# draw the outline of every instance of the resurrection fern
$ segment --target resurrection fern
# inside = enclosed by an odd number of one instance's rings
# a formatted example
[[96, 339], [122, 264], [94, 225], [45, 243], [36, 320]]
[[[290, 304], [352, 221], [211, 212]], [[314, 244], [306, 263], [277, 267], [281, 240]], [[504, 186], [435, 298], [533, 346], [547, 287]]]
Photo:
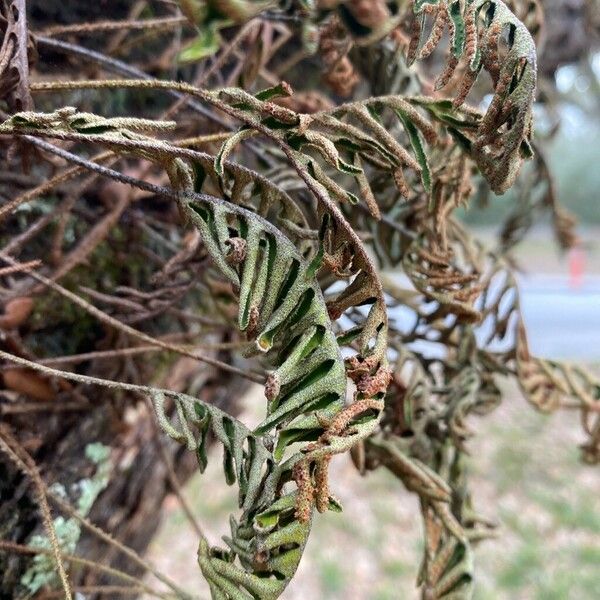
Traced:
[[[523, 159], [532, 156], [528, 141], [531, 135], [533, 103], [536, 83], [536, 52], [531, 33], [501, 0], [420, 0], [370, 3], [340, 0], [331, 2], [316, 2], [317, 9], [311, 16], [317, 23], [329, 11], [336, 11], [348, 29], [353, 40], [360, 45], [370, 45], [388, 35], [403, 22], [405, 9], [414, 12], [409, 30], [410, 38], [407, 50], [407, 61], [410, 66], [416, 59], [426, 59], [432, 54], [442, 39], [445, 31], [449, 31], [449, 49], [444, 68], [435, 81], [435, 89], [447, 88], [458, 69], [461, 73], [452, 83], [457, 92], [452, 104], [459, 106], [465, 101], [481, 70], [488, 71], [494, 86], [494, 94], [484, 117], [479, 125], [477, 138], [469, 147], [471, 154], [488, 179], [493, 190], [501, 194], [513, 184]], [[216, 2], [216, 13], [232, 18], [237, 22], [243, 21], [268, 8], [273, 8], [275, 3], [247, 2]], [[210, 29], [213, 12], [196, 11], [193, 15], [187, 12], [194, 22]], [[428, 20], [432, 22], [428, 36], [423, 35]]]
[[[492, 0], [338, 1], [180, 0], [179, 7], [192, 27], [186, 42], [164, 50], [169, 60], [178, 51], [182, 77], [197, 63], [196, 84], [155, 78], [103, 53], [38, 35], [18, 35], [19, 13], [5, 16], [4, 70], [0, 70], [7, 110], [0, 135], [19, 144], [6, 153], [42, 163], [51, 153], [76, 165], [6, 203], [0, 214], [16, 233], [0, 255], [8, 265], [1, 276], [33, 277], [41, 287], [23, 291], [36, 295], [45, 285], [122, 335], [200, 360], [263, 384], [266, 409], [253, 427], [202, 398], [156, 387], [48, 368], [14, 338], [0, 356], [51, 381], [96, 385], [150, 397], [161, 431], [196, 455], [200, 472], [206, 469], [211, 441], [222, 447], [225, 482], [237, 488], [239, 513], [231, 518], [225, 548], [214, 547], [200, 531], [198, 562], [214, 600], [278, 599], [295, 574], [311, 529], [314, 511], [341, 510], [330, 488], [328, 472], [332, 456], [349, 451], [360, 474], [384, 466], [419, 498], [425, 544], [417, 581], [426, 600], [472, 598], [474, 582], [474, 545], [493, 534], [494, 524], [474, 510], [465, 458], [476, 429], [472, 418], [486, 415], [501, 403], [500, 376], [516, 379], [526, 399], [540, 411], [579, 410], [587, 438], [582, 447], [585, 462], [600, 462], [600, 383], [584, 369], [533, 356], [529, 350], [510, 253], [542, 211], [550, 212], [559, 244], [565, 249], [576, 242], [572, 219], [560, 206], [542, 153], [535, 156], [533, 176], [519, 175], [523, 162], [533, 157], [533, 108], [537, 77], [534, 39], [541, 24], [539, 3]], [[144, 221], [142, 254], [149, 262], [133, 269], [135, 281], [148, 281], [158, 289], [148, 291], [117, 283], [103, 261], [103, 278], [80, 290], [113, 312], [105, 313], [57, 282], [101, 252], [101, 243], [125, 213], [130, 222]], [[74, 207], [97, 176], [129, 185], [178, 209], [181, 237], [152, 216], [137, 196], [120, 200], [107, 218], [79, 229], [70, 222], [96, 215], [88, 207], [75, 214]], [[502, 225], [500, 244], [492, 250], [474, 238], [455, 214], [472, 203], [475, 191], [503, 193], [515, 183], [521, 201]], [[26, 65], [31, 41], [134, 79], [69, 79], [29, 81]], [[237, 359], [207, 358], [144, 333], [131, 325], [145, 319], [157, 326], [165, 316], [176, 317], [192, 341], [224, 336], [215, 349], [242, 349]], [[82, 90], [98, 90], [134, 112], [133, 92], [153, 98], [166, 91], [177, 100], [157, 118], [104, 115], [97, 95]], [[91, 177], [22, 232], [30, 213], [18, 209], [39, 196], [41, 206], [49, 194], [85, 171]], [[332, 97], [303, 80], [303, 72], [320, 60]], [[16, 259], [25, 246], [28, 257], [48, 251], [57, 269]], [[142, 20], [99, 23], [97, 30], [145, 29]], [[59, 221], [53, 241], [37, 239], [56, 209]], [[64, 240], [84, 235], [65, 263], [60, 260]], [[19, 311], [5, 309], [4, 320], [18, 321]], [[298, 93], [278, 76], [288, 70]], [[68, 26], [67, 33], [85, 35], [86, 27]], [[491, 87], [478, 76], [483, 70], [491, 77]], [[82, 109], [61, 104], [62, 95]], [[104, 151], [86, 159], [90, 147]], [[527, 17], [532, 33], [515, 15]], [[183, 285], [173, 274], [189, 274]], [[31, 268], [50, 269], [46, 278]]]
[[[238, 556], [244, 569], [232, 565], [227, 553], [210, 549], [204, 541], [199, 548], [199, 563], [216, 597], [246, 598], [241, 588], [265, 598], [278, 598], [297, 568], [310, 528], [313, 506], [323, 513], [331, 503], [326, 472], [332, 455], [347, 451], [357, 440], [366, 437], [376, 427], [386, 385], [381, 373], [362, 379], [354, 404], [345, 407], [346, 379], [344, 365], [320, 288], [314, 278], [323, 257], [318, 254], [310, 263], [304, 260], [290, 240], [261, 216], [228, 202], [195, 193], [193, 171], [180, 159], [170, 156], [167, 144], [139, 145], [148, 140], [134, 131], [167, 128], [171, 125], [130, 119], [107, 119], [63, 109], [51, 114], [19, 113], [2, 125], [4, 131], [68, 137], [72, 134], [156, 161], [165, 167], [175, 188], [180, 192], [179, 205], [189, 221], [199, 230], [203, 243], [220, 272], [234, 286], [239, 304], [238, 325], [272, 369], [265, 384], [267, 416], [252, 433], [232, 418], [200, 405], [195, 406], [183, 397], [175, 399], [179, 429], [168, 423], [163, 392], [152, 393], [161, 426], [169, 435], [197, 453], [202, 472], [207, 462], [206, 445], [207, 433], [211, 430], [223, 445], [226, 481], [230, 485], [238, 481], [240, 507], [243, 511], [239, 522], [231, 521], [230, 557]], [[286, 456], [286, 449], [291, 443], [311, 441], [301, 452]], [[225, 172], [223, 151], [215, 159], [214, 171], [222, 177]], [[284, 493], [283, 483], [292, 479], [298, 484], [297, 493]], [[233, 167], [233, 174], [250, 173]], [[201, 187], [202, 174], [196, 169], [196, 176]]]
[[[515, 179], [522, 160], [532, 155], [528, 140], [531, 136], [532, 111], [536, 82], [536, 56], [534, 43], [529, 31], [508, 9], [503, 2], [492, 0], [477, 0], [462, 2], [414, 0], [415, 19], [408, 54], [409, 64], [417, 58], [427, 58], [439, 43], [446, 28], [450, 29], [450, 48], [444, 69], [435, 82], [435, 89], [446, 88], [462, 61], [463, 73], [456, 85], [458, 92], [453, 102], [456, 107], [464, 103], [482, 68], [488, 72], [494, 85], [493, 97], [479, 126], [477, 138], [469, 150], [495, 192], [502, 193], [511, 186]], [[421, 40], [424, 20], [428, 17], [434, 20], [430, 35], [425, 41]]]

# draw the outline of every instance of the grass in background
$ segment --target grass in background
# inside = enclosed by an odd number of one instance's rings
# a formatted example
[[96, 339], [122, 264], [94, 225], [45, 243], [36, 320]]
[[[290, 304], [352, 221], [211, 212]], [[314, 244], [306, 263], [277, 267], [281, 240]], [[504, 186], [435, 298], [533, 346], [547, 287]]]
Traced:
[[[492, 415], [474, 424], [478, 436], [470, 442], [472, 479], [476, 508], [488, 517], [496, 517], [501, 524], [498, 539], [484, 542], [476, 548], [476, 600], [597, 600], [600, 592], [600, 470], [578, 462], [578, 426], [575, 415], [565, 414], [548, 417], [535, 412], [512, 390], [502, 406]], [[333, 462], [332, 489], [344, 504], [344, 513], [318, 515], [298, 574], [284, 595], [285, 600], [390, 600], [419, 598], [414, 584], [421, 556], [421, 526], [417, 501], [387, 472], [379, 470], [362, 479], [346, 457], [339, 457]], [[190, 590], [207, 598], [207, 592], [195, 562], [196, 540], [174, 502], [150, 551], [151, 560]], [[235, 509], [234, 491], [222, 486], [221, 457], [216, 451], [203, 478], [194, 478], [185, 490], [211, 540], [215, 543], [225, 534], [229, 512]], [[257, 397], [247, 404], [257, 406]]]

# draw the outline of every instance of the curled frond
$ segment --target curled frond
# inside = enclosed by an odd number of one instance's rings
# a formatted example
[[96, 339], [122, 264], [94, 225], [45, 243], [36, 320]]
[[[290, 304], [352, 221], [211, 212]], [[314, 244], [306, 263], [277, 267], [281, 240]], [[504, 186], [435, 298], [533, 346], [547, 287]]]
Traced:
[[456, 315], [464, 322], [475, 322], [479, 320], [481, 314], [474, 308], [474, 303], [481, 291], [481, 287], [478, 283], [478, 273], [464, 273], [452, 265], [452, 255], [448, 251], [442, 252], [436, 247], [428, 247], [423, 239], [416, 239], [407, 250], [404, 256], [403, 265], [407, 275], [418, 290], [422, 292], [426, 298], [436, 301], [441, 307], [440, 315], [446, 311]]
[[[160, 422], [165, 432], [197, 453], [202, 471], [207, 463], [206, 440], [210, 430], [225, 448], [224, 466], [227, 483], [239, 486], [240, 521], [231, 521], [230, 555], [210, 548], [202, 540], [198, 561], [216, 597], [245, 597], [241, 589], [264, 598], [276, 598], [286, 586], [298, 565], [309, 531], [313, 508], [323, 511], [330, 507], [327, 468], [332, 455], [347, 451], [376, 427], [387, 385], [359, 390], [354, 403], [346, 407], [346, 370], [323, 296], [315, 276], [319, 261], [307, 261], [283, 233], [257, 213], [268, 213], [272, 201], [287, 198], [264, 183], [255, 212], [236, 204], [199, 193], [205, 178], [197, 162], [190, 166], [168, 142], [160, 142], [132, 132], [147, 129], [150, 125], [142, 120], [105, 119], [67, 109], [53, 114], [21, 113], [4, 122], [0, 130], [105, 144], [119, 153], [140, 156], [164, 167], [179, 195], [180, 207], [186, 218], [199, 232], [207, 252], [234, 292], [239, 306], [237, 326], [254, 344], [254, 352], [263, 356], [270, 369], [265, 388], [267, 416], [252, 432], [236, 420], [207, 405], [191, 404], [187, 397], [157, 392], [152, 395]], [[255, 183], [250, 172], [227, 163], [224, 149], [212, 164], [219, 186], [233, 199], [242, 203], [240, 179], [245, 184]], [[178, 423], [171, 424], [164, 406], [167, 397], [174, 398]], [[293, 478], [298, 486], [298, 493], [284, 492], [282, 484]], [[300, 454], [286, 451], [295, 442], [310, 442]], [[186, 159], [199, 158], [193, 153], [181, 152]], [[159, 130], [171, 124], [157, 124], [153, 128]], [[382, 371], [374, 364], [374, 378]], [[240, 565], [231, 563], [237, 555]]]
[[583, 459], [590, 464], [600, 463], [600, 382], [584, 369], [574, 365], [534, 357], [529, 352], [524, 325], [519, 321], [517, 332], [516, 363], [516, 371], [520, 387], [526, 399], [542, 412], [553, 412], [563, 407], [580, 411], [583, 428], [589, 440], [581, 445]]
[[[535, 45], [529, 31], [501, 0], [470, 0], [466, 2], [443, 0], [414, 0], [415, 21], [420, 25], [413, 31], [410, 60], [427, 57], [439, 43], [446, 27], [450, 33], [450, 48], [445, 67], [436, 82], [436, 88], [441, 89], [449, 84], [461, 61], [464, 71], [457, 86], [458, 93], [453, 102], [455, 107], [463, 103], [482, 69], [488, 71], [494, 86], [494, 94], [484, 117], [478, 125], [477, 137], [469, 146], [470, 152], [495, 192], [502, 193], [513, 184], [523, 160], [531, 156], [532, 112], [536, 83], [536, 56]], [[421, 40], [424, 19], [431, 14], [436, 21], [427, 40]]]
[[27, 28], [26, 4], [24, 0], [14, 0], [10, 2], [3, 2], [0, 8], [0, 36], [3, 40], [0, 49], [0, 98], [6, 101], [11, 111], [29, 110], [34, 107], [29, 87], [29, 69], [37, 57], [35, 43]]

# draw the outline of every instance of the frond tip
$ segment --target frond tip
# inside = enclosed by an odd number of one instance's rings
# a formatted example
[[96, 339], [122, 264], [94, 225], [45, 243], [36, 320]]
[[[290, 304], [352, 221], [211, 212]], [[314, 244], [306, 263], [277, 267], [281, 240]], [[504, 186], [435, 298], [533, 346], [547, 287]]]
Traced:
[[[456, 72], [462, 70], [455, 85], [458, 91], [452, 105], [458, 108], [465, 100], [482, 69], [487, 71], [493, 81], [494, 93], [485, 115], [479, 124], [477, 138], [469, 146], [469, 151], [495, 193], [503, 193], [513, 184], [524, 159], [531, 157], [532, 111], [536, 86], [536, 53], [535, 44], [529, 31], [501, 0], [467, 0], [463, 3], [458, 0], [414, 0], [415, 20], [408, 58], [409, 62], [429, 56], [440, 41], [445, 28], [450, 30], [450, 48], [443, 71], [436, 80], [435, 89], [442, 89], [448, 86]], [[425, 17], [429, 15], [434, 17], [433, 28], [427, 40], [421, 40]]]

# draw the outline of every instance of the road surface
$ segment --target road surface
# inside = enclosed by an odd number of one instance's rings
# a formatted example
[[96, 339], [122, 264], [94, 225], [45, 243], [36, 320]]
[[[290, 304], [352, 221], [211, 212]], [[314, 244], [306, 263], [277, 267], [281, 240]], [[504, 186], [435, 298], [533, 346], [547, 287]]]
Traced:
[[530, 349], [536, 355], [542, 357], [591, 361], [600, 361], [600, 276], [585, 276], [580, 287], [574, 289], [570, 287], [568, 278], [560, 276], [540, 275], [528, 275], [520, 278], [522, 310], [529, 337]]
[[[600, 275], [585, 275], [578, 287], [572, 287], [568, 277], [564, 275], [529, 275], [518, 277], [521, 297], [522, 312], [527, 330], [531, 353], [539, 357], [590, 362], [600, 361]], [[414, 314], [409, 310], [398, 307], [390, 310], [390, 318], [395, 321], [400, 330], [411, 331], [414, 321]], [[443, 356], [443, 347], [425, 342], [419, 342], [411, 347], [430, 356]], [[489, 348], [499, 351], [506, 349], [512, 345], [512, 340], [507, 337], [502, 344], [494, 344]], [[489, 330], [484, 322], [477, 332], [478, 339], [486, 339]], [[410, 288], [410, 284], [403, 274], [396, 277], [399, 284]]]

